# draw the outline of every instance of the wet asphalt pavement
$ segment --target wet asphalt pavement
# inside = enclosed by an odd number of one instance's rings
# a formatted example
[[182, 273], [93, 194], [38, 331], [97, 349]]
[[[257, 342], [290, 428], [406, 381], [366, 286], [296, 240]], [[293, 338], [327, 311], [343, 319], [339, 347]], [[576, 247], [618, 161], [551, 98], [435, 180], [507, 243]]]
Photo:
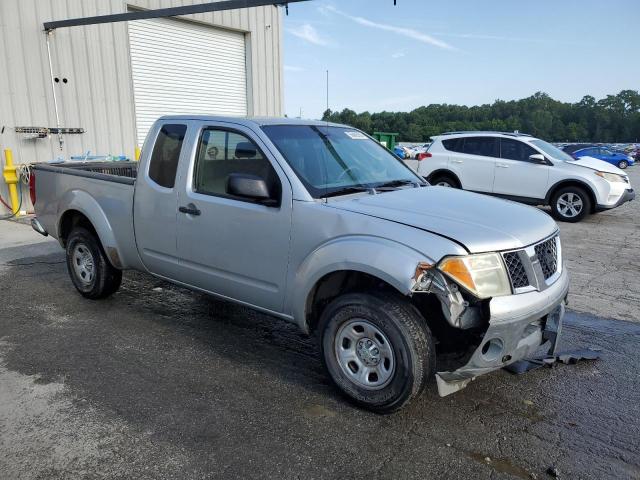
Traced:
[[27, 256], [15, 255], [0, 268], [0, 380], [0, 478], [307, 478], [551, 478], [546, 469], [555, 467], [561, 478], [640, 478], [640, 324], [568, 312], [561, 349], [589, 347], [602, 349], [602, 360], [538, 370], [518, 377], [501, 371], [478, 379], [466, 389], [446, 398], [438, 398], [434, 382], [423, 396], [399, 413], [383, 417], [355, 408], [341, 398], [322, 370], [315, 343], [285, 322], [161, 282], [145, 274], [126, 272], [121, 290], [112, 298], [95, 303], [77, 295], [66, 273], [62, 252], [48, 243], [49, 255]]

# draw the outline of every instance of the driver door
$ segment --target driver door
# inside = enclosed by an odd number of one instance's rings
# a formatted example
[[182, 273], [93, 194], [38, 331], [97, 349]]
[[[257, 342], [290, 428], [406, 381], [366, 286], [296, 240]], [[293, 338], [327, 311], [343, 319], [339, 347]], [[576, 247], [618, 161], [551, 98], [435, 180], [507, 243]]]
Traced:
[[530, 161], [529, 156], [540, 152], [521, 141], [514, 139], [500, 138], [500, 158], [496, 161], [493, 193], [497, 194], [538, 200], [545, 199], [549, 178], [549, 166]]
[[[289, 250], [291, 224], [292, 194], [289, 183], [277, 163], [265, 154], [267, 150], [248, 128], [220, 123], [208, 123], [202, 125], [193, 159], [186, 174], [187, 181], [178, 192], [178, 206], [182, 208], [177, 221], [177, 247], [182, 266], [184, 282], [207, 291], [277, 312], [282, 311]], [[246, 199], [235, 197], [227, 193], [228, 176], [235, 173], [254, 175], [264, 179], [278, 204], [270, 206]]]

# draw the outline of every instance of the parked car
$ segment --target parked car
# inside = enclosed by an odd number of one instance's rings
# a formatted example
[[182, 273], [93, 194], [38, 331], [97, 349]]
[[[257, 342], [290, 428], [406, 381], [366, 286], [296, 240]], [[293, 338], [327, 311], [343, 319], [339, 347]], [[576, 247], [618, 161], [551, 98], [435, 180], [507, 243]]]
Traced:
[[405, 147], [397, 145], [394, 148], [394, 152], [398, 157], [402, 159], [409, 158], [410, 154], [410, 150], [406, 147]]
[[416, 159], [422, 154], [428, 151], [429, 148], [431, 144], [430, 142], [424, 144], [416, 146], [412, 149], [412, 153], [409, 158]]
[[610, 164], [594, 158], [575, 159], [556, 147], [544, 141], [525, 134], [492, 132], [453, 132], [436, 137], [425, 158], [418, 161], [406, 160], [407, 164], [432, 184], [457, 188], [494, 195], [534, 205], [550, 205], [553, 216], [560, 221], [577, 222], [589, 214], [617, 207], [636, 197], [625, 172]]
[[566, 153], [570, 155], [574, 152], [581, 149], [591, 147], [597, 147], [597, 145], [588, 143], [575, 143], [573, 144], [566, 144], [560, 147], [561, 146], [558, 147]]
[[[563, 260], [557, 225], [547, 214], [530, 207], [459, 190], [431, 187], [382, 146], [362, 132], [346, 126], [313, 121], [189, 116], [162, 117], [153, 125], [142, 150], [142, 160], [111, 170], [105, 165], [79, 164], [39, 165], [34, 168], [33, 199], [37, 216], [31, 224], [39, 233], [55, 236], [66, 251], [67, 267], [75, 288], [87, 299], [103, 299], [118, 290], [124, 269], [140, 270], [183, 286], [245, 305], [297, 324], [303, 331], [317, 335], [323, 364], [334, 383], [353, 402], [381, 413], [399, 409], [424, 389], [435, 371], [441, 396], [461, 389], [474, 378], [534, 354], [543, 345], [554, 351], [559, 334], [570, 281]], [[450, 368], [436, 368], [436, 344], [441, 351], [459, 352]]]
[[574, 158], [579, 159], [585, 157], [595, 158], [606, 162], [616, 166], [621, 169], [625, 169], [629, 166], [635, 163], [633, 158], [626, 153], [613, 151], [603, 147], [588, 147], [582, 149], [576, 150], [571, 154]]

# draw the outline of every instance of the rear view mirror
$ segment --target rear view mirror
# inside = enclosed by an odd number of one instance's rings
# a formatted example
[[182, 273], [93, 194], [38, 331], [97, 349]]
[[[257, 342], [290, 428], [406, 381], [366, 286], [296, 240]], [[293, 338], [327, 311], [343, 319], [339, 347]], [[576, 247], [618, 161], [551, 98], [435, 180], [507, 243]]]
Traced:
[[258, 176], [247, 174], [234, 173], [229, 175], [227, 185], [227, 193], [234, 196], [241, 197], [267, 203], [272, 200], [266, 181]]
[[529, 160], [534, 163], [543, 164], [547, 165], [547, 161], [543, 154], [533, 154], [529, 156]]

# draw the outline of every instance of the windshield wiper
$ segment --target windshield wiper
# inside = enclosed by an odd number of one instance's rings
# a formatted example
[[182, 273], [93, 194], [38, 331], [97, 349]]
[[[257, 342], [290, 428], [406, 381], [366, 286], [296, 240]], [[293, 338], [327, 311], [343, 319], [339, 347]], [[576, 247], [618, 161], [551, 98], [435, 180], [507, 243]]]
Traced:
[[369, 192], [371, 195], [376, 193], [374, 188], [361, 185], [355, 185], [340, 189], [329, 192], [320, 198], [326, 198], [330, 197], [362, 192]]
[[418, 187], [424, 185], [419, 182], [407, 179], [399, 179], [397, 180], [393, 180], [382, 183], [375, 186], [375, 189], [388, 187], [391, 188], [399, 187], [408, 185], [412, 185], [414, 187]]

